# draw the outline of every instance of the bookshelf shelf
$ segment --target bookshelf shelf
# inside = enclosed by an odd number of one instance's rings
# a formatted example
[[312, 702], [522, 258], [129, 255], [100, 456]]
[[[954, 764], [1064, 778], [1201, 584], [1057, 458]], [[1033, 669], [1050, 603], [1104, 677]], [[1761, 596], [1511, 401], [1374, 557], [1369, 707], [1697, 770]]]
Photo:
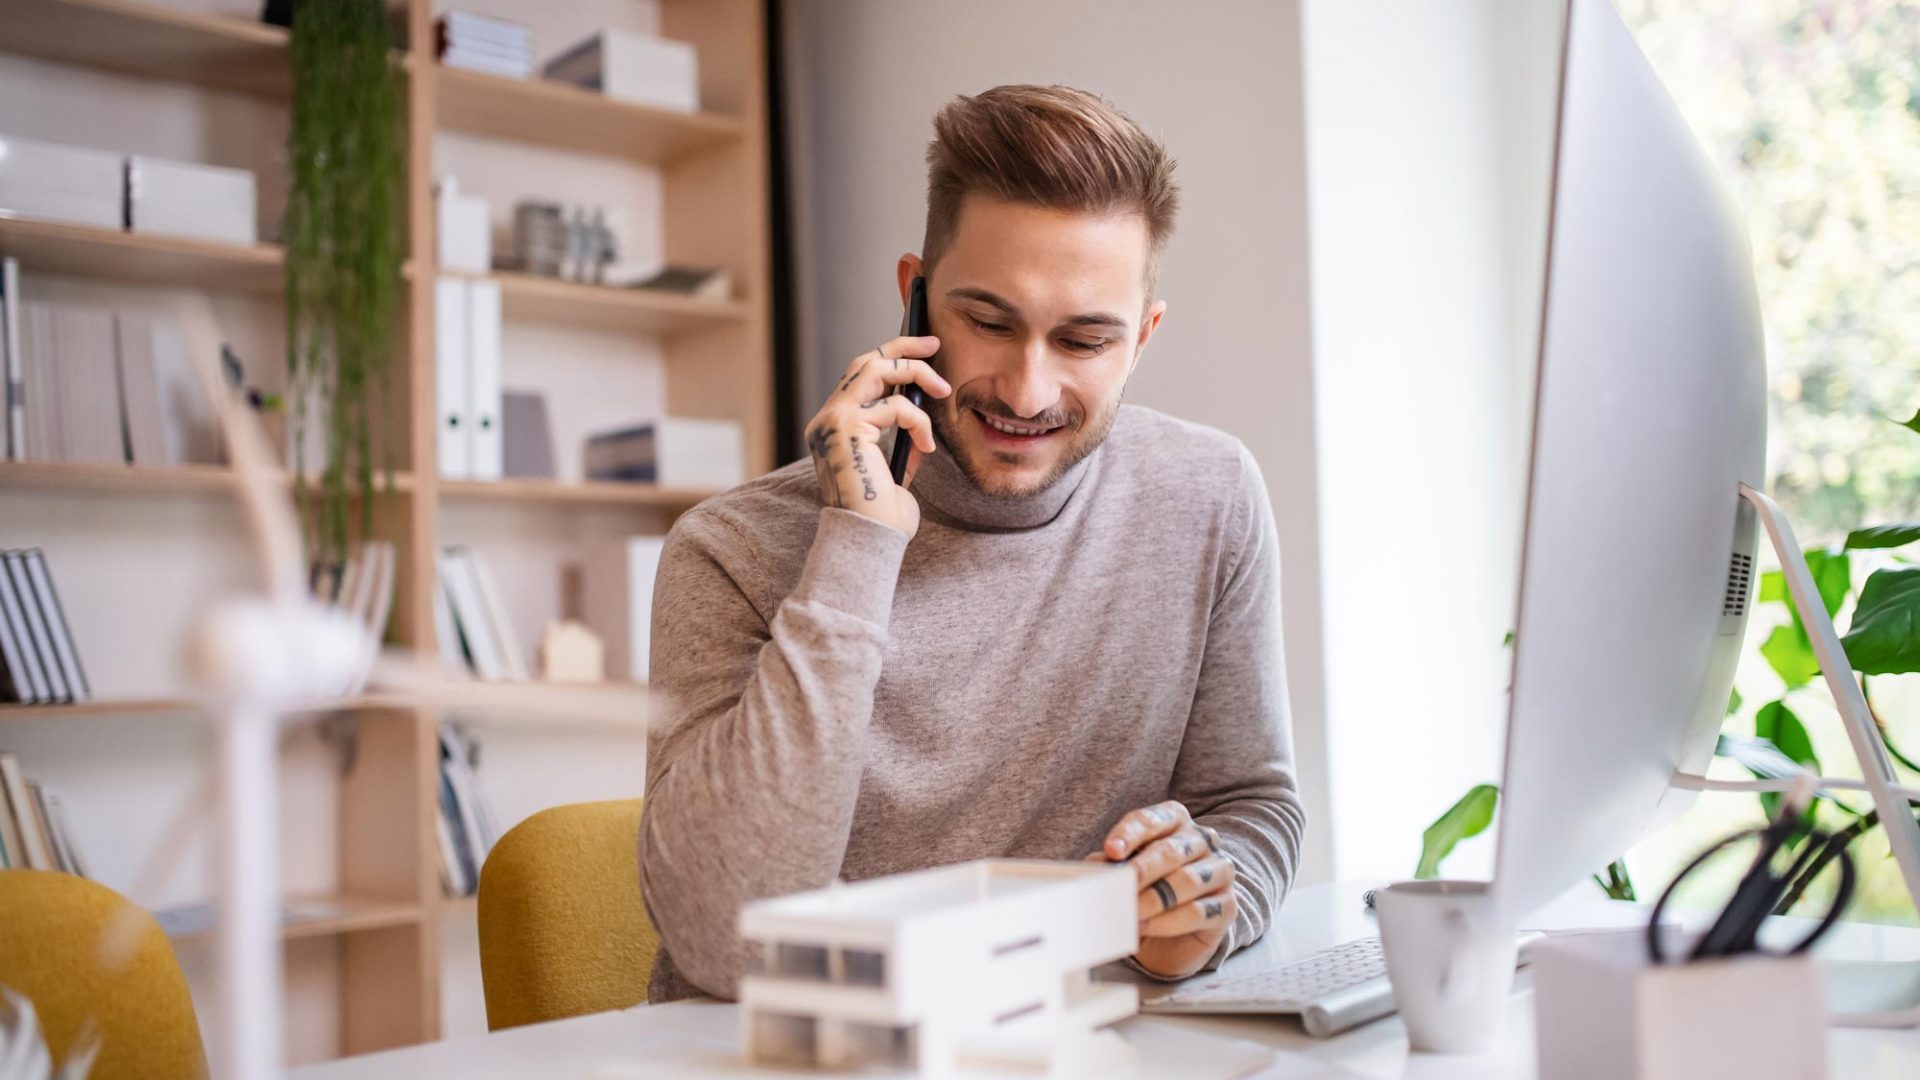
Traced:
[[637, 289], [581, 284], [511, 272], [498, 272], [492, 276], [501, 284], [503, 315], [509, 319], [560, 323], [611, 330], [668, 334], [741, 324], [752, 310], [747, 303], [737, 300], [715, 301]]
[[286, 30], [242, 19], [195, 14], [135, 0], [7, 0], [5, 17], [0, 17], [0, 51], [138, 75], [179, 81], [212, 89], [285, 99], [291, 88]]
[[[95, 492], [113, 494], [211, 493], [223, 496], [233, 494], [235, 475], [228, 466], [199, 464], [163, 466], [115, 465], [57, 461], [53, 462], [0, 462], [0, 490], [35, 490], [53, 492]], [[412, 474], [397, 472], [393, 475], [393, 492], [410, 493], [414, 487]], [[384, 475], [375, 473], [375, 494], [386, 493]], [[291, 486], [291, 478], [283, 474], [278, 482]]]
[[16, 256], [24, 268], [36, 273], [65, 274], [125, 282], [230, 291], [277, 293], [283, 289], [283, 252], [276, 244], [238, 245], [14, 218], [0, 218], [0, 255]]
[[188, 465], [150, 467], [63, 462], [0, 462], [0, 489], [60, 491], [92, 491], [118, 493], [210, 492], [223, 495], [232, 492], [234, 481], [232, 470], [220, 465]]
[[719, 492], [713, 489], [663, 487], [651, 484], [604, 482], [564, 482], [529, 479], [507, 479], [498, 481], [442, 481], [439, 486], [443, 496], [449, 500], [515, 502], [536, 502], [554, 504], [625, 505], [685, 509]]
[[683, 113], [622, 102], [544, 78], [511, 79], [435, 64], [432, 69], [439, 88], [440, 121], [443, 127], [471, 134], [581, 152], [642, 159], [662, 163], [740, 140], [745, 128], [739, 119], [711, 113]]
[[[289, 899], [284, 904], [281, 934], [284, 941], [343, 934], [415, 924], [424, 921], [426, 911], [419, 905], [407, 902], [350, 896], [321, 896]], [[168, 935], [173, 942], [187, 942], [212, 939], [214, 930], [209, 927]]]
[[[0, 722], [12, 720], [72, 719], [91, 717], [195, 712], [205, 707], [203, 703], [190, 698], [164, 697], [160, 698], [107, 698], [74, 703], [36, 705], [0, 704]], [[292, 711], [297, 715], [316, 715], [341, 711], [396, 710], [425, 707], [421, 701], [401, 695], [376, 694], [354, 696], [297, 706]]]

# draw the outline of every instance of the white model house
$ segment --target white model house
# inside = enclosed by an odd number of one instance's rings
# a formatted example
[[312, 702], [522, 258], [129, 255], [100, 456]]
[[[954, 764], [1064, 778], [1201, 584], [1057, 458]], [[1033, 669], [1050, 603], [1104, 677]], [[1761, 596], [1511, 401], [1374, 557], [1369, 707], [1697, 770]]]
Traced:
[[756, 1065], [901, 1069], [927, 1078], [1004, 1071], [1024, 1076], [1075, 1077], [1105, 1074], [1131, 1052], [1117, 1036], [1098, 1029], [1135, 1014], [1138, 994], [1132, 985], [1094, 983], [1089, 969], [1132, 954], [1137, 947], [1136, 886], [1131, 866], [1037, 861], [981, 861], [866, 881], [749, 904], [740, 913], [741, 936], [759, 951], [758, 968], [743, 980], [740, 997], [747, 1057]]

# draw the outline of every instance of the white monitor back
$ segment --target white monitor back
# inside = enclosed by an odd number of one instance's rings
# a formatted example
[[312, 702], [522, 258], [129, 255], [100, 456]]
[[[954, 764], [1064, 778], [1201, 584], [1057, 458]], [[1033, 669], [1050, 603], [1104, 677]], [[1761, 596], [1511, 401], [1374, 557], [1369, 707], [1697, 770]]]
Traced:
[[1709, 161], [1608, 0], [1571, 0], [1563, 67], [1547, 276], [1495, 887], [1510, 912], [1525, 912], [1600, 869], [1687, 804], [1668, 782], [1675, 769], [1701, 771], [1712, 753], [1741, 645], [1751, 588], [1754, 518], [1737, 485], [1764, 486], [1766, 377], [1761, 324], [1745, 235]]

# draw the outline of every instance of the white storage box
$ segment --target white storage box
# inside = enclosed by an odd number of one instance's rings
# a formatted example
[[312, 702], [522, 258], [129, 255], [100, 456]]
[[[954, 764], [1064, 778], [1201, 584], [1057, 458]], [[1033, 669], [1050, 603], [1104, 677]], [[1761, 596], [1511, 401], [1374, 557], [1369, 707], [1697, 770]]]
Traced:
[[613, 99], [682, 112], [696, 112], [699, 108], [697, 53], [693, 44], [633, 32], [608, 29], [563, 52], [546, 65], [544, 72], [548, 78], [595, 90]]
[[605, 643], [606, 668], [609, 678], [642, 682], [649, 678], [652, 600], [665, 538], [661, 536], [636, 536], [622, 540], [595, 544], [589, 549], [582, 568], [580, 617]]
[[1821, 967], [1810, 955], [1785, 958], [1757, 955], [1655, 966], [1647, 959], [1645, 930], [1554, 936], [1532, 948], [1539, 1076], [1556, 1080], [1744, 1080], [1751, 1077], [1791, 1077], [1795, 1080], [1823, 1080], [1827, 1075], [1827, 1011]]
[[125, 157], [114, 153], [0, 135], [0, 217], [25, 217], [119, 230], [124, 227], [125, 201]]
[[658, 483], [664, 486], [725, 489], [744, 483], [746, 476], [743, 429], [738, 422], [666, 417], [656, 422], [658, 473]]
[[175, 236], [239, 244], [257, 243], [257, 203], [255, 175], [246, 170], [136, 156], [128, 160], [128, 224], [133, 232]]

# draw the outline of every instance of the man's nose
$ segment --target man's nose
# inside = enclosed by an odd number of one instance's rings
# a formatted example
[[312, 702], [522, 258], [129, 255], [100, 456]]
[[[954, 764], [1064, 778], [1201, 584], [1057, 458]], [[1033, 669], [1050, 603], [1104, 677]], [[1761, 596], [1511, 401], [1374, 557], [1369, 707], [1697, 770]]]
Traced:
[[1023, 351], [1018, 366], [1004, 374], [997, 389], [1002, 403], [1019, 417], [1031, 418], [1045, 411], [1058, 402], [1060, 387], [1046, 351], [1048, 346], [1043, 341], [1028, 345]]

